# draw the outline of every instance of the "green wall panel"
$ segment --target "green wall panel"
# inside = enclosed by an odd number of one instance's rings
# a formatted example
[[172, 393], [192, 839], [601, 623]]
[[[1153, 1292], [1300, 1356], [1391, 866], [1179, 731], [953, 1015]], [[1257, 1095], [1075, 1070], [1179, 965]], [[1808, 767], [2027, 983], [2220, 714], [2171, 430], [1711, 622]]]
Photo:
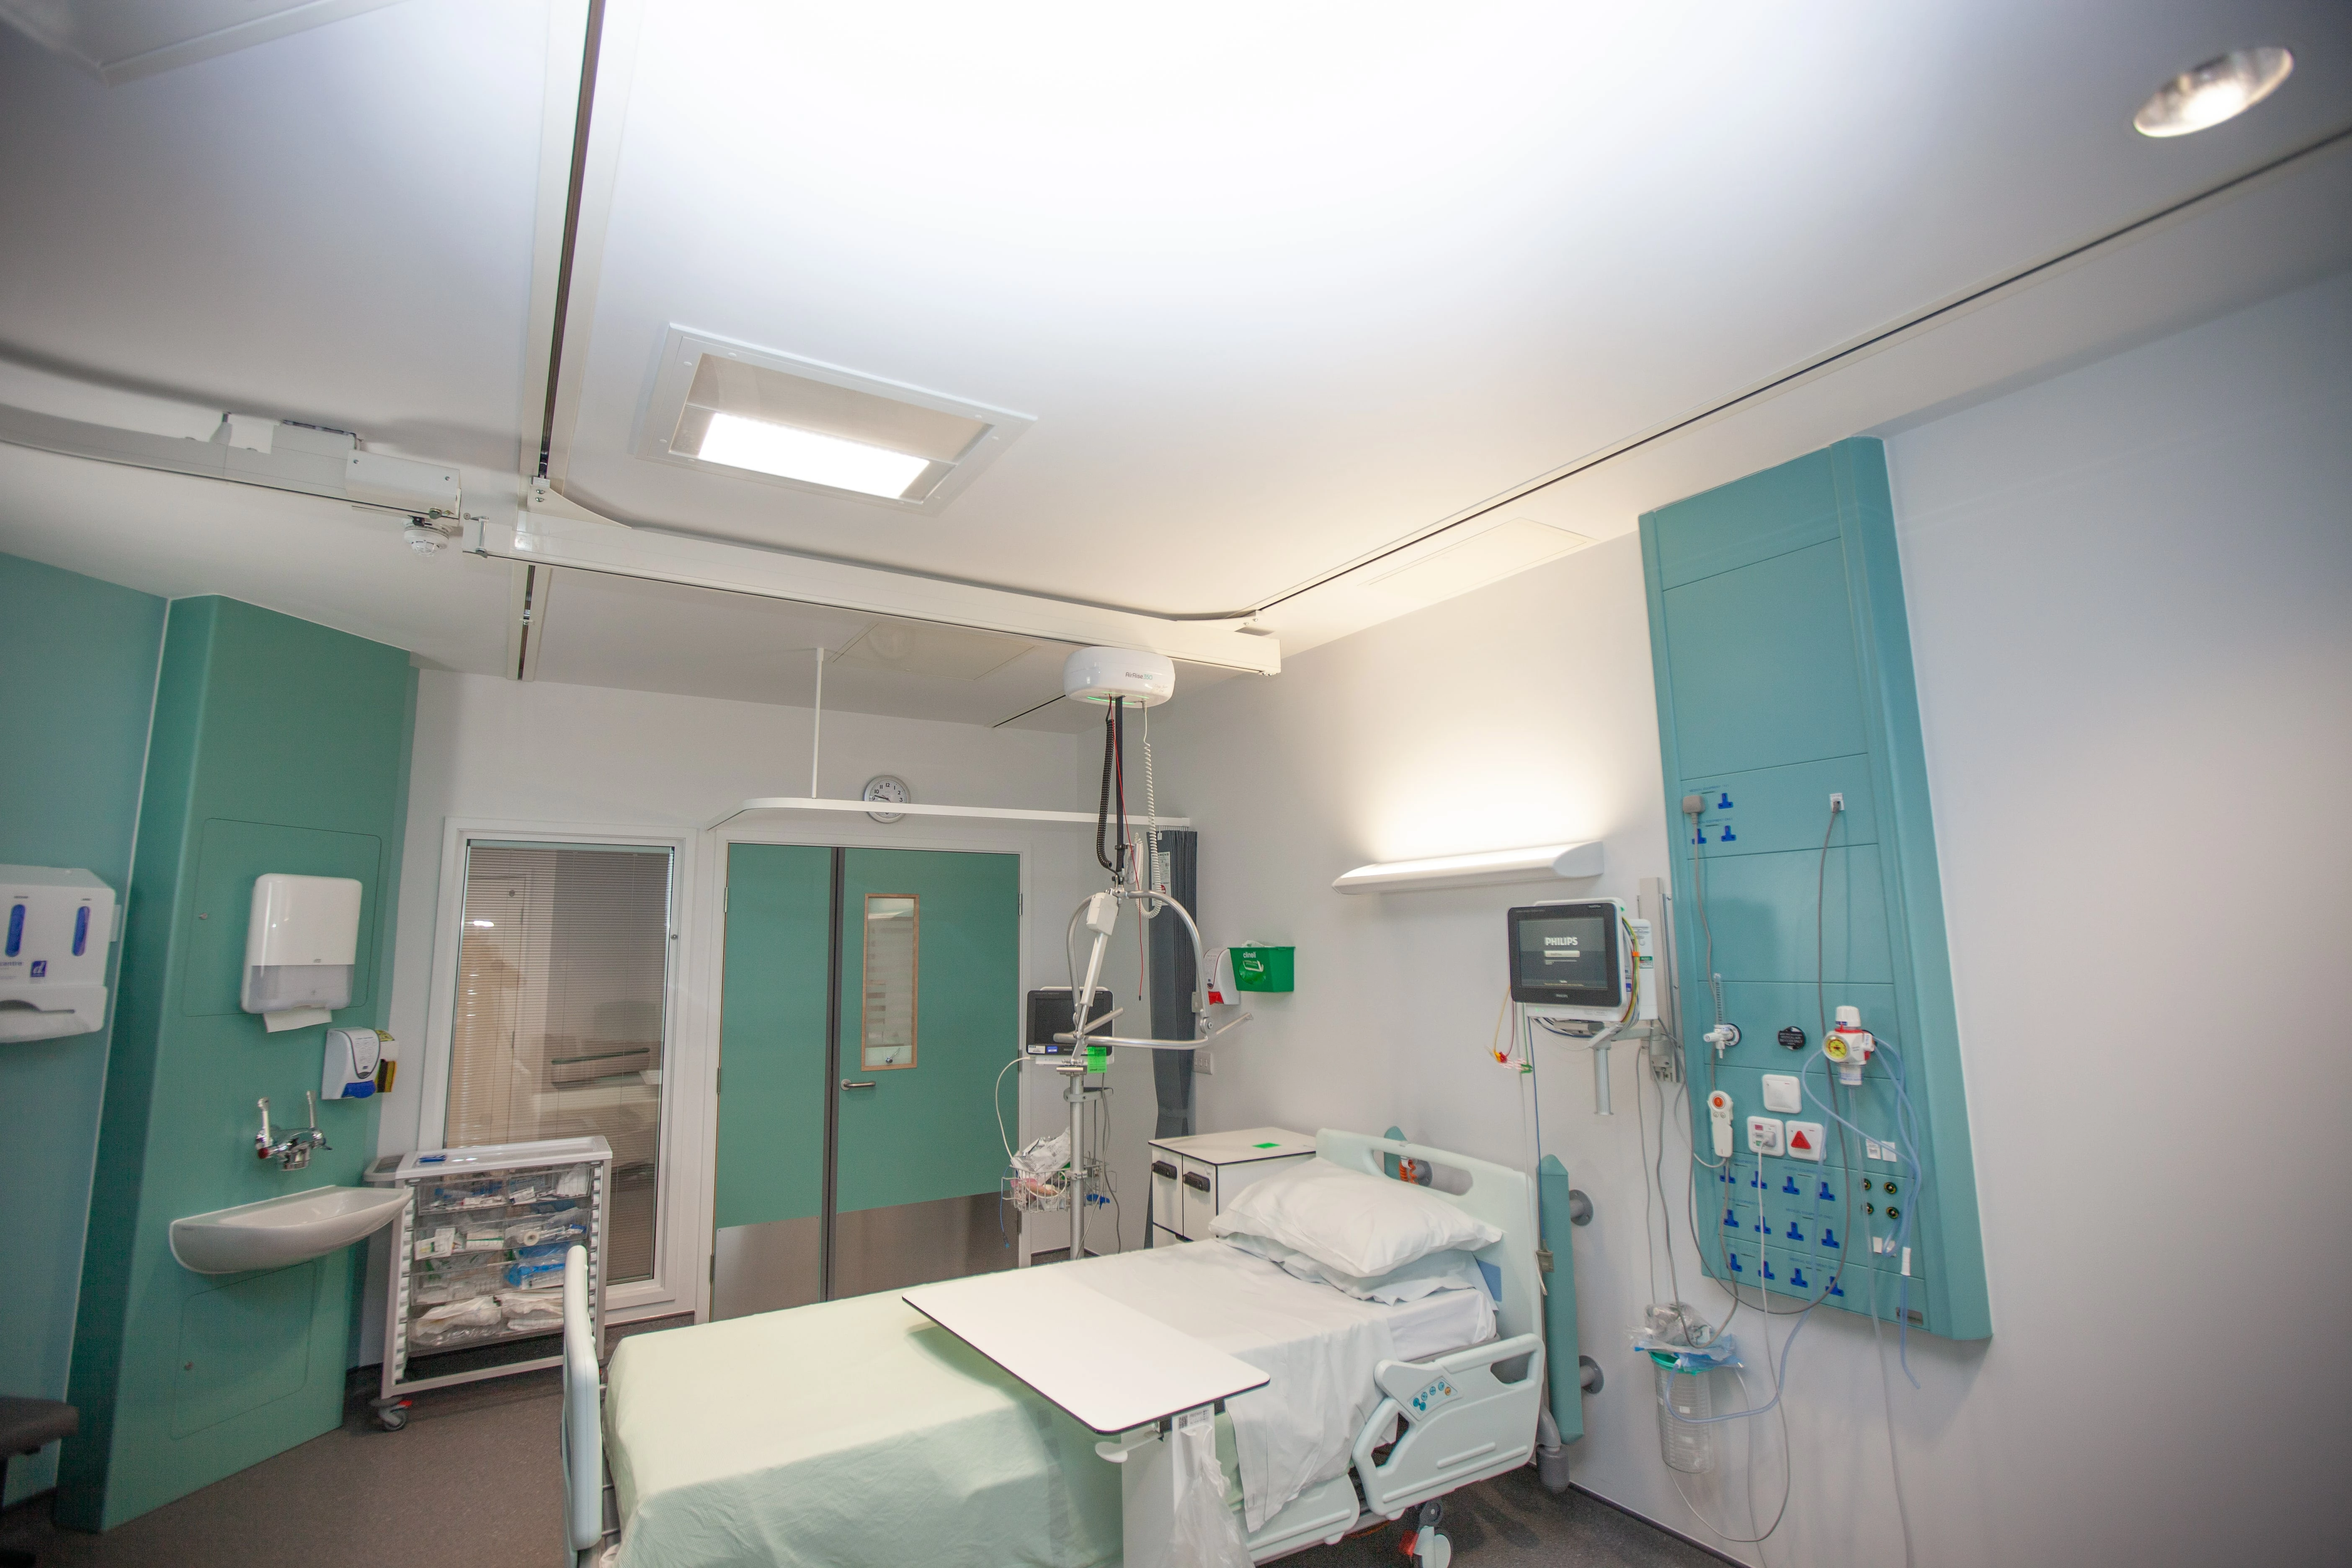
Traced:
[[[57, 1513], [77, 1529], [110, 1527], [338, 1425], [359, 1248], [278, 1272], [225, 1280], [188, 1273], [169, 1256], [168, 1223], [178, 1216], [357, 1179], [373, 1151], [377, 1109], [373, 1100], [320, 1106], [331, 1148], [296, 1173], [254, 1158], [255, 1100], [268, 1095], [278, 1122], [299, 1124], [305, 1091], [318, 1085], [323, 1026], [267, 1034], [259, 1019], [219, 1004], [242, 954], [253, 876], [269, 870], [360, 877], [365, 975], [388, 966], [414, 715], [415, 676], [403, 651], [227, 599], [202, 598], [172, 605], [157, 686], [73, 1357], [72, 1390], [86, 1428], [65, 1447]], [[382, 1026], [384, 987], [370, 983], [333, 1022]]]
[[[161, 598], [8, 554], [0, 556], [0, 863], [87, 868], [122, 895], [130, 870], [142, 770], [166, 607]], [[88, 1205], [112, 1021], [98, 1031], [55, 1040], [0, 1047], [0, 1392], [65, 1398]], [[7, 1503], [48, 1487], [55, 1476], [56, 1448], [9, 1465]]]
[[[1905, 1311], [1913, 1324], [1951, 1338], [1986, 1338], [1991, 1331], [1934, 838], [1891, 505], [1881, 444], [1856, 438], [1645, 515], [1641, 524], [1675, 894], [1675, 927], [1691, 1069], [1694, 1146], [1710, 1149], [1706, 1091], [1727, 1089], [1741, 1130], [1732, 1171], [1698, 1170], [1701, 1251], [1712, 1274], [1849, 1310]], [[1748, 1114], [1827, 1121], [1819, 1110], [1766, 1111], [1760, 1079], [1805, 1063], [1815, 1096], [1830, 1093], [1817, 1047], [1825, 1016], [1851, 1004], [1906, 1067], [1925, 1182], [1834, 1134], [1826, 1163], [1767, 1157], [1760, 1175], [1744, 1146]], [[1889, 1058], [1882, 1055], [1843, 1111], [1867, 1137], [1888, 1142], [1897, 1130]], [[1889, 1202], [1911, 1214], [1909, 1278], [1900, 1255], [1868, 1250]], [[1720, 975], [1724, 1016], [1744, 1037], [1721, 1059], [1697, 1037], [1713, 1018], [1708, 975]], [[1781, 1049], [1775, 1036], [1792, 1024], [1806, 1033], [1804, 1055]], [[1696, 835], [1680, 805], [1687, 794], [1707, 804]]]

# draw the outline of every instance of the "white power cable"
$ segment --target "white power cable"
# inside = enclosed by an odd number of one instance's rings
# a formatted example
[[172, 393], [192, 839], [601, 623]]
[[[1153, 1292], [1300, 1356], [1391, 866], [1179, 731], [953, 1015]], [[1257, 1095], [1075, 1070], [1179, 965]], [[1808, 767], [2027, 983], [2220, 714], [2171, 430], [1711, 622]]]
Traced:
[[1013, 1163], [1013, 1153], [1003, 1121], [1002, 1099], [1002, 1082], [1004, 1073], [1022, 1064], [1024, 1058], [1017, 1055], [1000, 1069], [992, 1090], [992, 1100], [1000, 1131], [1000, 1141], [1003, 1146], [1008, 1166]]

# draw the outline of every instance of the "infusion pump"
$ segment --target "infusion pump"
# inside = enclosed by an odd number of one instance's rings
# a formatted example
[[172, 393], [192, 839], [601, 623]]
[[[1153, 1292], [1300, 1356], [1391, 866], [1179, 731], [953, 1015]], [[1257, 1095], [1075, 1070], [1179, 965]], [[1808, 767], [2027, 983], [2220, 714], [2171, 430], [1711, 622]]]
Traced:
[[1586, 1020], [1597, 1025], [1629, 1024], [1657, 1018], [1661, 971], [1656, 967], [1651, 922], [1633, 916], [1622, 900], [1548, 902], [1508, 910], [1510, 997], [1534, 1016], [1564, 1020]]

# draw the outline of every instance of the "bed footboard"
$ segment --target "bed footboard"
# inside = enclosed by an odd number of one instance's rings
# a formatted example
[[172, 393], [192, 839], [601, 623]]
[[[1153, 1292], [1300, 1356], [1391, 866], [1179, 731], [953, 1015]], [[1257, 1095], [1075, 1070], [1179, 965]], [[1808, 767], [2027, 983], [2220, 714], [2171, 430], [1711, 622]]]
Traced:
[[[1526, 1463], [1533, 1452], [1545, 1369], [1542, 1336], [1528, 1332], [1425, 1362], [1385, 1361], [1374, 1373], [1383, 1396], [1359, 1434], [1353, 1458], [1369, 1511], [1393, 1519], [1411, 1506]], [[1374, 1451], [1400, 1416], [1406, 1426], [1383, 1461], [1374, 1462]], [[1515, 1381], [1506, 1382], [1496, 1373], [1496, 1364], [1527, 1357], [1527, 1365]]]

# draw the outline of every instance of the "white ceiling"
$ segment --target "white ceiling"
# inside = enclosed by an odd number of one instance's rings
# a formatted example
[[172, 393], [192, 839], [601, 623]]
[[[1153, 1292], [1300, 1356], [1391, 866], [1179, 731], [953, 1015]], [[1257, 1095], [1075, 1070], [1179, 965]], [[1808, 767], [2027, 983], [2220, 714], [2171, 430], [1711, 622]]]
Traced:
[[[1966, 0], [1680, 8], [1529, 4], [1475, 7], [858, 7], [611, 0], [598, 116], [613, 158], [591, 182], [556, 471], [573, 499], [622, 519], [1165, 613], [1245, 611], [1553, 474], [2352, 124], [2352, 7], [2328, 3]], [[0, 354], [152, 393], [354, 428], [373, 445], [511, 475], [528, 447], [534, 232], [551, 196], [541, 124], [565, 116], [573, 5], [411, 0], [117, 86], [0, 29]], [[1642, 507], [2352, 262], [2341, 150], [2260, 191], [1499, 511], [1602, 538], [1630, 530]], [[392, 531], [343, 508], [0, 449], [0, 546], [163, 592], [225, 591], [384, 638], [453, 668], [497, 669], [505, 648], [503, 567], [402, 552]], [[633, 457], [656, 349], [677, 324], [1035, 416], [1018, 444], [936, 517], [790, 491]], [[854, 638], [865, 619], [654, 584], [565, 576], [550, 616], [540, 678], [800, 702], [789, 649]], [[2228, 47], [2286, 41], [2299, 59], [2288, 86], [2245, 118], [2196, 137], [2149, 142], [2128, 119], [2158, 80]], [[828, 704], [992, 722], [1053, 693], [1059, 651], [1046, 647], [973, 682], [873, 669], [828, 671]], [[1406, 577], [1317, 589], [1263, 616], [1290, 652], [1423, 603]]]

